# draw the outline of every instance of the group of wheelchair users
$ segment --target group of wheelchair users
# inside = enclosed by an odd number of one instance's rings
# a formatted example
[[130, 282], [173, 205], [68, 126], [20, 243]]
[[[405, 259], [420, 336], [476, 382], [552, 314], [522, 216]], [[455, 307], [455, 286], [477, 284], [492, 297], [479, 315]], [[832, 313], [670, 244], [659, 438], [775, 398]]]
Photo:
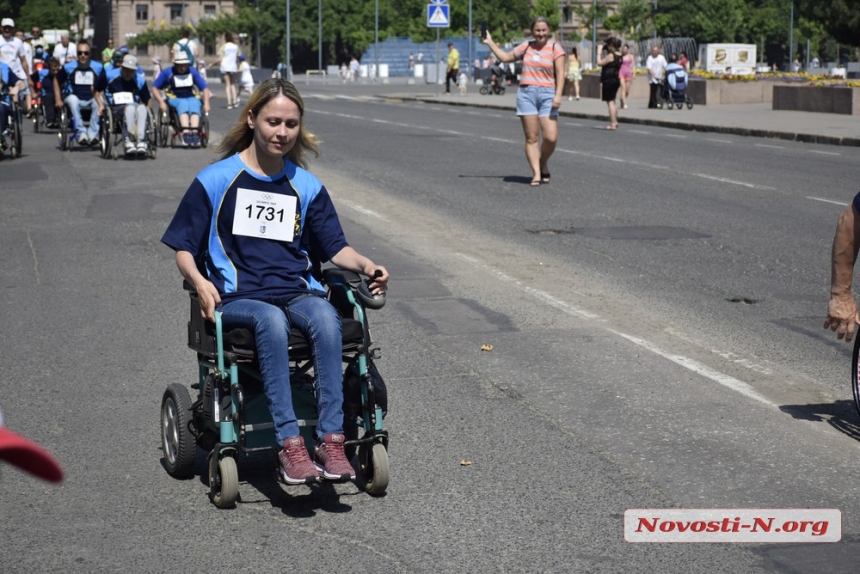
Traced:
[[[77, 44], [77, 59], [64, 64], [46, 52], [36, 55], [30, 79], [18, 77], [9, 66], [0, 61], [0, 101], [8, 109], [13, 98], [23, 106], [30, 105], [22, 114], [0, 113], [0, 134], [7, 134], [10, 122], [17, 122], [25, 115], [37, 121], [36, 132], [41, 127], [60, 130], [61, 146], [65, 150], [64, 132], [68, 132], [68, 146], [73, 141], [82, 146], [99, 146], [104, 136], [108, 147], [114, 134], [105, 134], [101, 125], [109, 110], [117, 125], [115, 134], [121, 133], [125, 157], [154, 156], [150, 148], [159, 142], [147, 136], [154, 133], [155, 126], [149, 126], [155, 116], [149, 111], [152, 100], [156, 101], [161, 115], [165, 140], [161, 145], [166, 145], [169, 138], [179, 138], [182, 146], [201, 147], [200, 128], [203, 116], [210, 112], [210, 93], [205, 78], [190, 65], [190, 59], [182, 52], [175, 54], [173, 65], [165, 68], [153, 81], [151, 91], [136, 57], [123, 48], [115, 51], [110, 61], [105, 64], [92, 60], [90, 43], [83, 41]], [[168, 133], [167, 123], [176, 130], [171, 137]], [[23, 98], [32, 92], [32, 98]], [[16, 126], [19, 135], [22, 126]]]

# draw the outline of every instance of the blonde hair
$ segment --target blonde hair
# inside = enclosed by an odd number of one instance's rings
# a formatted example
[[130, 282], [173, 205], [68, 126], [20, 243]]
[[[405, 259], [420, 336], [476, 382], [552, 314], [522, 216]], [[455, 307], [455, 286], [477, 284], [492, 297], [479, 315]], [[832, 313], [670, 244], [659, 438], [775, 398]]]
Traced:
[[249, 126], [247, 120], [249, 111], [255, 118], [262, 108], [272, 100], [281, 95], [293, 101], [298, 106], [300, 117], [299, 132], [295, 143], [285, 156], [291, 162], [305, 169], [308, 167], [306, 156], [308, 152], [313, 153], [316, 158], [320, 156], [319, 143], [317, 137], [306, 129], [303, 122], [304, 108], [304, 102], [295, 86], [286, 80], [278, 78], [271, 78], [262, 82], [249, 99], [243, 108], [236, 123], [225, 135], [221, 141], [216, 147], [216, 152], [222, 155], [219, 159], [225, 159], [250, 147], [253, 142], [254, 132]]

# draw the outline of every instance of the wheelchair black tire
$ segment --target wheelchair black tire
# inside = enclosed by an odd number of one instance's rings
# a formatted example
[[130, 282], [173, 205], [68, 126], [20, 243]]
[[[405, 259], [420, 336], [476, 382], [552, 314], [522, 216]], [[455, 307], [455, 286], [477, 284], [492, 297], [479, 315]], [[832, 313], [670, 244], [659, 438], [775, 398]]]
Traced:
[[229, 509], [234, 508], [238, 499], [238, 471], [235, 459], [230, 456], [219, 457], [218, 454], [213, 452], [210, 459], [209, 470], [210, 496], [215, 506], [221, 509]]
[[364, 444], [359, 446], [358, 461], [358, 474], [365, 491], [372, 496], [380, 496], [384, 494], [389, 483], [389, 461], [387, 451], [385, 447], [382, 443], [375, 443], [371, 445]]
[[855, 333], [855, 342], [852, 355], [852, 366], [851, 383], [855, 407], [860, 417], [860, 333]]
[[113, 142], [112, 139], [114, 117], [110, 106], [105, 106], [100, 124], [99, 139], [100, 150], [102, 158], [106, 159], [110, 159], [111, 155]]
[[201, 147], [205, 148], [208, 147], [209, 139], [209, 125], [208, 114], [204, 114], [201, 119], [200, 131], [201, 133]]
[[35, 106], [33, 114], [34, 116], [33, 120], [34, 126], [34, 133], [39, 133], [40, 129], [40, 124], [43, 118], [41, 106]]
[[194, 477], [194, 462], [196, 451], [196, 441], [189, 427], [191, 416], [191, 399], [188, 391], [182, 384], [172, 383], [166, 390], [163, 396], [161, 411], [161, 430], [164, 461], [167, 472], [173, 477], [179, 479], [187, 479]]
[[14, 109], [15, 119], [13, 123], [13, 145], [11, 149], [11, 158], [20, 158], [22, 155], [22, 139], [23, 119], [23, 115], [19, 106]]
[[488, 95], [489, 91], [489, 90], [486, 84], [482, 84], [480, 88], [479, 89], [479, 93], [482, 95]]
[[68, 139], [70, 131], [68, 112], [66, 107], [64, 105], [59, 118], [60, 128], [58, 132], [58, 137], [60, 141], [60, 149], [64, 151], [69, 148], [69, 143]]

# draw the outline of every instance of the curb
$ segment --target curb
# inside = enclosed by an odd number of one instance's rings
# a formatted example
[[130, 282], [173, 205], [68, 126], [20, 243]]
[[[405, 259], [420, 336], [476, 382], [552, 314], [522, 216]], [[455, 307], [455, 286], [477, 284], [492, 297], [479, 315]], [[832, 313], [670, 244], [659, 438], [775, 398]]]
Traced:
[[[630, 118], [621, 116], [618, 123], [624, 123], [690, 131], [717, 133], [723, 134], [774, 139], [828, 145], [855, 147], [860, 147], [860, 138], [828, 136], [804, 133], [775, 131], [749, 128], [695, 124], [683, 122], [673, 122], [651, 119]], [[487, 103], [478, 104], [453, 100], [445, 100], [433, 97], [401, 95], [378, 95], [379, 98], [405, 101], [415, 101], [455, 106], [472, 107], [503, 110], [511, 110], [510, 106]], [[597, 114], [576, 112], [560, 111], [559, 115], [563, 117], [604, 121], [608, 118], [605, 114]]]

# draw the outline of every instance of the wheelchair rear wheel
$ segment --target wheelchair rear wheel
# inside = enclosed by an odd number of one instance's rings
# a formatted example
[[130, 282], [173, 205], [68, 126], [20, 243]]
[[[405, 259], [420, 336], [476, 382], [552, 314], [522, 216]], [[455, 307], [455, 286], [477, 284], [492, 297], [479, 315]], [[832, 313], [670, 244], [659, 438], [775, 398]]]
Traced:
[[170, 136], [170, 126], [169, 111], [158, 111], [156, 130], [157, 136], [157, 145], [160, 147], [167, 147]]
[[209, 125], [208, 114], [204, 114], [201, 118], [200, 132], [201, 134], [201, 147], [205, 148], [208, 146], [209, 138]]
[[68, 111], [65, 105], [59, 115], [60, 128], [57, 135], [60, 141], [60, 149], [64, 151], [69, 148], [70, 122]]
[[163, 396], [161, 414], [162, 445], [166, 469], [171, 476], [180, 479], [185, 479], [193, 477], [193, 468], [196, 451], [196, 445], [194, 437], [189, 427], [191, 402], [190, 396], [186, 388], [182, 384], [173, 383], [168, 387]]
[[22, 140], [23, 118], [22, 112], [19, 106], [15, 105], [12, 109], [13, 120], [12, 125], [12, 132], [13, 144], [10, 150], [12, 158], [20, 158], [22, 154]]
[[373, 496], [379, 496], [384, 494], [389, 483], [389, 461], [386, 448], [382, 443], [375, 443], [371, 445], [364, 444], [359, 446], [359, 454], [358, 452], [359, 466], [358, 473], [365, 490], [369, 494]]
[[147, 117], [146, 138], [148, 145], [148, 157], [155, 160], [157, 151], [159, 134], [157, 128], [155, 116], [151, 108], [147, 108]]
[[482, 95], [488, 95], [489, 91], [488, 85], [484, 84], [483, 83], [479, 89], [479, 93]]
[[99, 142], [101, 155], [104, 159], [108, 159], [111, 157], [112, 147], [112, 136], [114, 128], [114, 122], [115, 120], [110, 106], [105, 106], [102, 118], [100, 123]]
[[209, 476], [210, 492], [211, 498], [216, 507], [223, 509], [227, 509], [234, 508], [238, 497], [238, 471], [235, 459], [230, 456], [219, 457], [218, 452], [212, 452], [209, 465]]

